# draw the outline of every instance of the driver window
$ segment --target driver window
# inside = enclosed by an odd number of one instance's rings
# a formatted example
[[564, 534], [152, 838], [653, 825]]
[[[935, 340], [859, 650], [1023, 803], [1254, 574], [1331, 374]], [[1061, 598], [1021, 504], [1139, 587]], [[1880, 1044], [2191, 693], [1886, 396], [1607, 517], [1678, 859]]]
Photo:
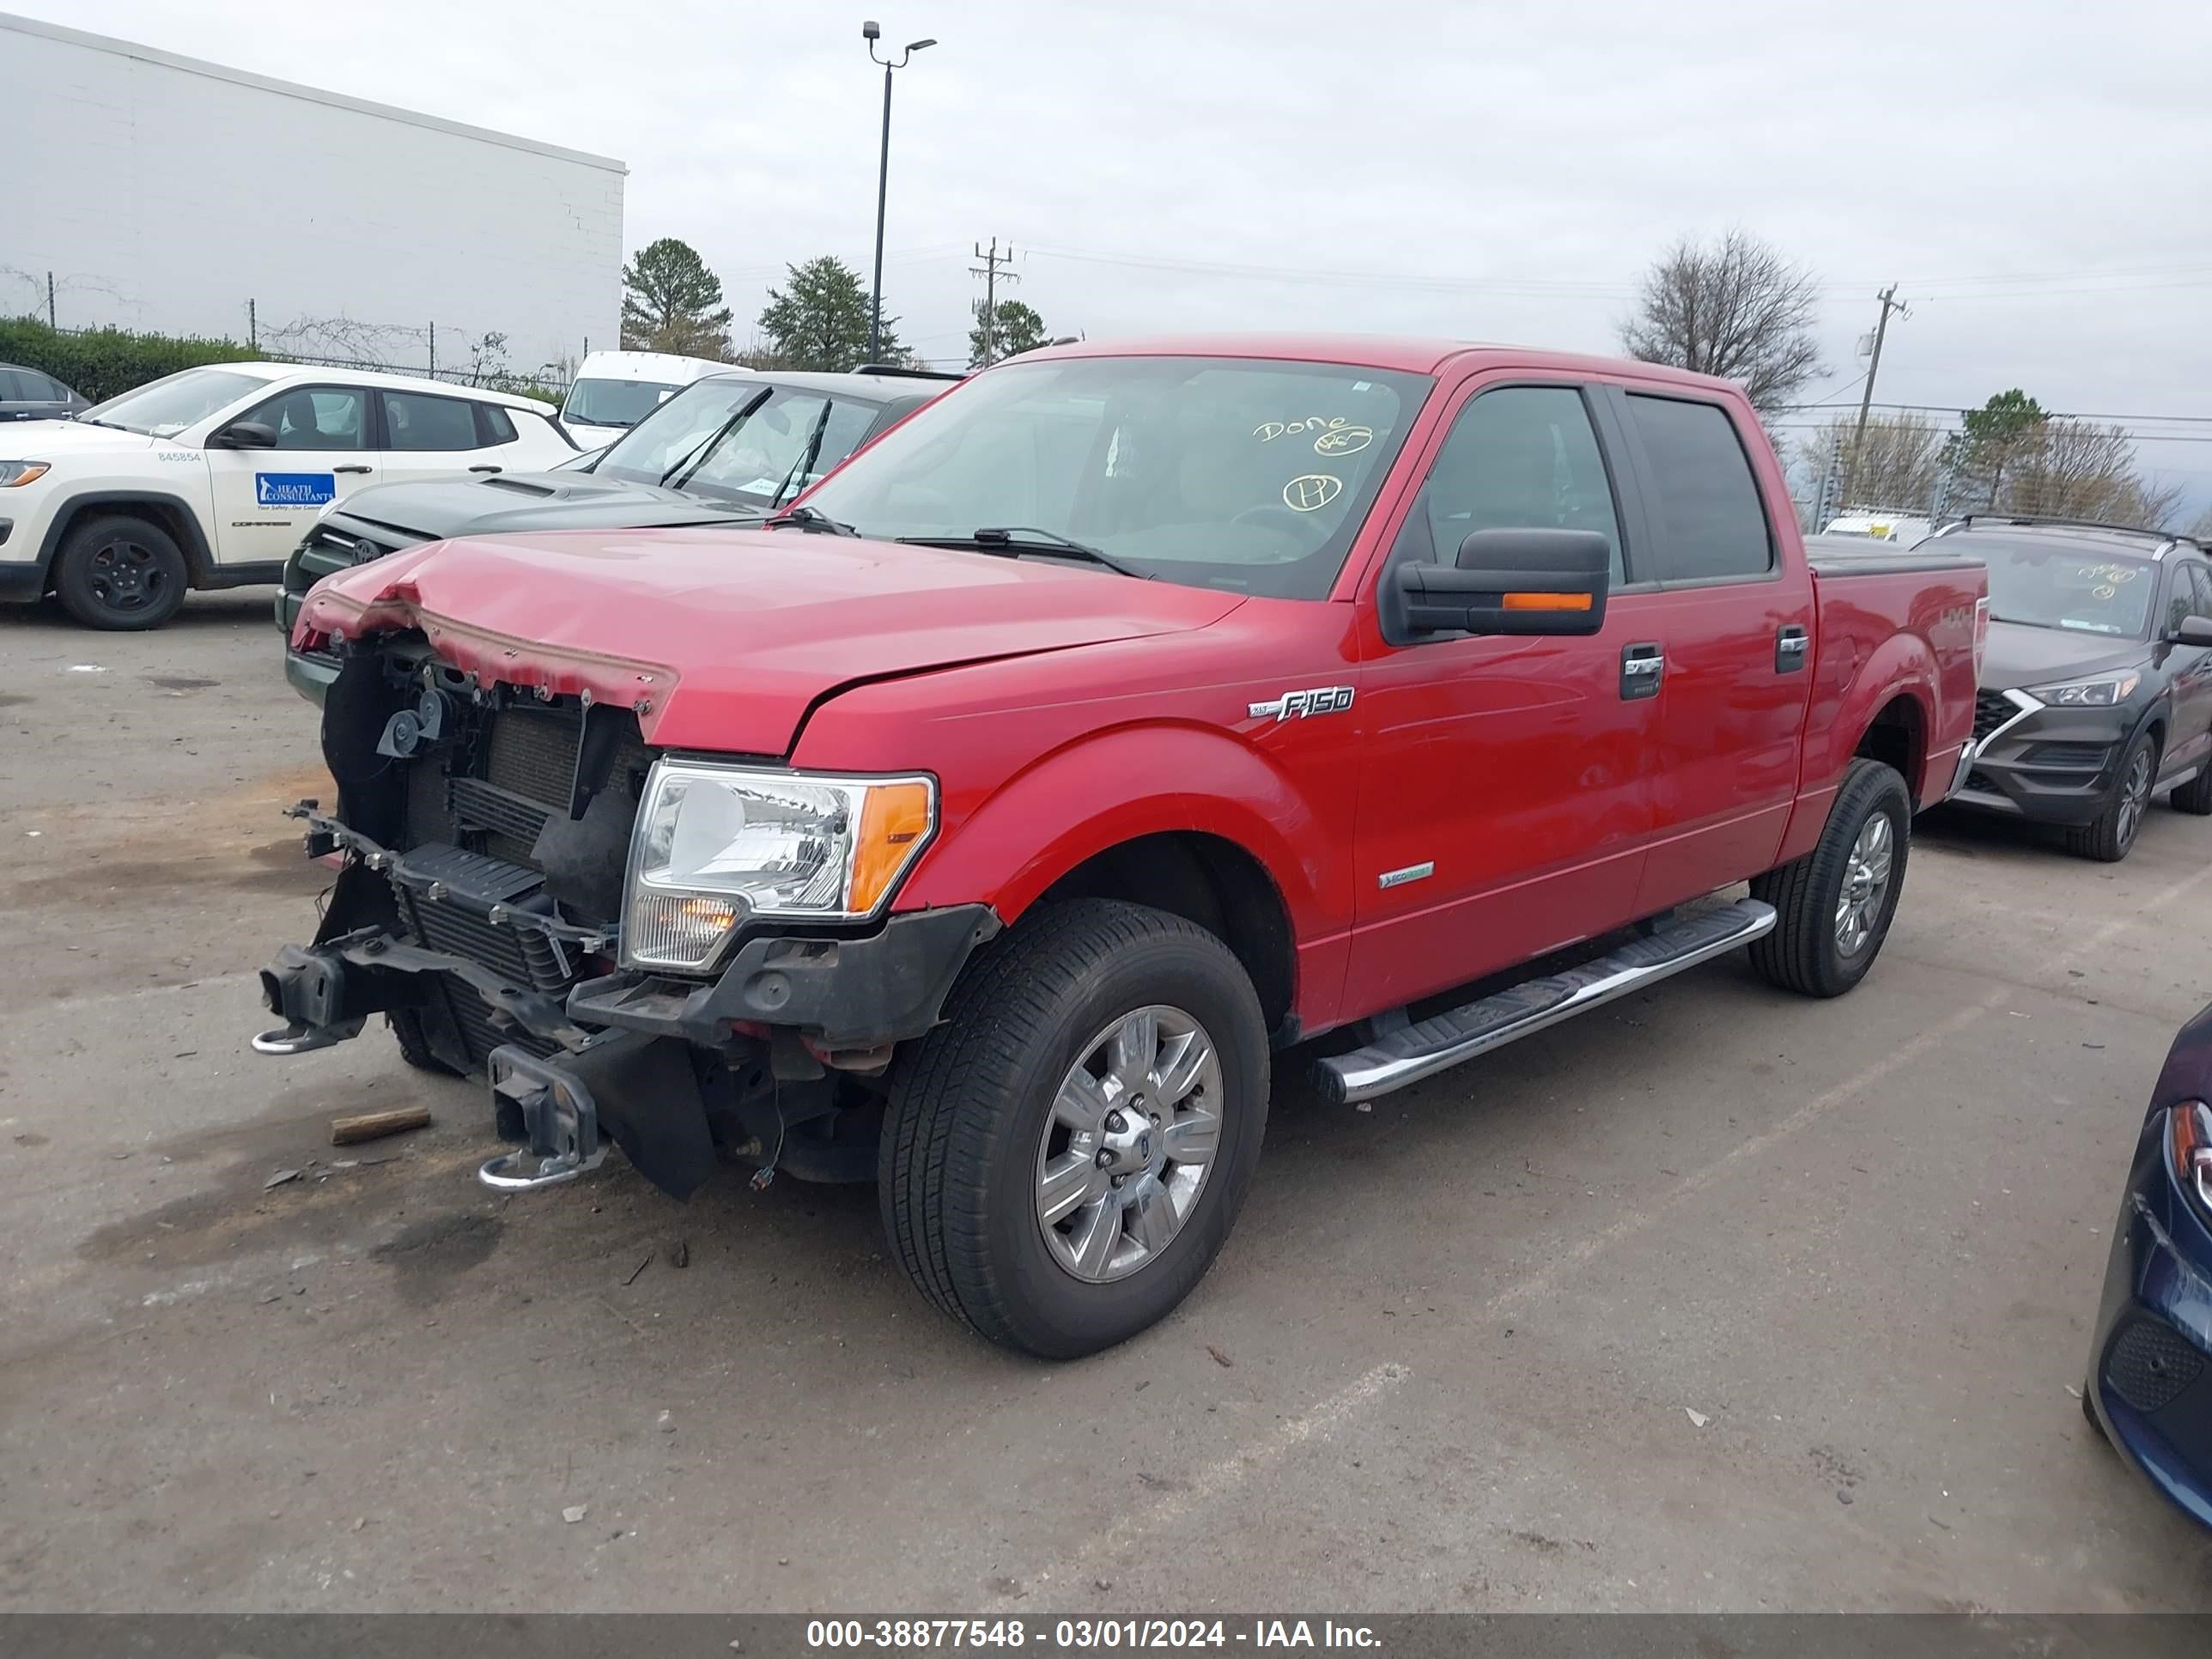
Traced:
[[323, 387], [294, 389], [268, 400], [239, 419], [264, 424], [276, 434], [276, 449], [299, 451], [347, 451], [365, 449], [366, 396], [361, 390]]
[[1429, 473], [1419, 502], [1401, 538], [1398, 556], [1451, 563], [1464, 537], [1476, 530], [1504, 528], [1552, 528], [1595, 532], [1605, 537], [1611, 550], [1611, 580], [1617, 586], [1626, 579], [1611, 486], [1582, 395], [1572, 387], [1503, 387], [1480, 394], [1462, 409]]
[[2192, 564], [2183, 568], [2193, 584], [2193, 594], [2188, 614], [2212, 621], [2212, 567]]

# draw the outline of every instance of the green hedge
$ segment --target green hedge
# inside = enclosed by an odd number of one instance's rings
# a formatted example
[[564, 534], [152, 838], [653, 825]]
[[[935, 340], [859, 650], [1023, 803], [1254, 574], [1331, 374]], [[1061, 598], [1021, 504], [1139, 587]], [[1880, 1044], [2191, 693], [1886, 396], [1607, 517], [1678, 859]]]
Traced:
[[201, 364], [260, 359], [261, 354], [233, 340], [143, 334], [108, 328], [80, 333], [56, 331], [33, 316], [0, 320], [0, 362], [36, 368], [58, 379], [93, 402], [101, 402], [144, 383]]

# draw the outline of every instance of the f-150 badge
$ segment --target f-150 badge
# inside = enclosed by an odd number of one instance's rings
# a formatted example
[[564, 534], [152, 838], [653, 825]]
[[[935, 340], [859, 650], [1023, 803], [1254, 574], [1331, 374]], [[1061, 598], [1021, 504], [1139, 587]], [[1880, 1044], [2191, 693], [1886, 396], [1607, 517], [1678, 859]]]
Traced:
[[1287, 691], [1273, 700], [1248, 703], [1248, 716], [1254, 719], [1272, 718], [1277, 721], [1344, 712], [1351, 707], [1355, 690], [1348, 685]]

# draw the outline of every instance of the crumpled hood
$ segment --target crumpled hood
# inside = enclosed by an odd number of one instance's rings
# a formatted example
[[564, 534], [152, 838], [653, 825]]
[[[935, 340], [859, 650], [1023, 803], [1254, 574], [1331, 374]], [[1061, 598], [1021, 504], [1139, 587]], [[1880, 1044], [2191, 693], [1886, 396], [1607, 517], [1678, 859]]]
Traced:
[[295, 647], [322, 634], [352, 638], [385, 629], [421, 628], [442, 659], [486, 678], [635, 708], [646, 741], [663, 746], [765, 756], [787, 754], [810, 708], [842, 687], [972, 662], [1204, 628], [1236, 609], [1243, 596], [1048, 562], [804, 532], [698, 528], [631, 532], [571, 532], [430, 543], [331, 575], [309, 593], [293, 633]]
[[557, 471], [505, 473], [494, 477], [455, 477], [373, 485], [346, 495], [332, 516], [398, 531], [410, 536], [434, 539], [550, 530], [601, 529], [741, 522], [763, 517], [760, 510], [594, 474]]
[[2140, 665], [2148, 659], [2151, 648], [2143, 641], [2087, 632], [1993, 621], [1989, 625], [1980, 686], [1984, 690], [2000, 690], [2051, 684]]

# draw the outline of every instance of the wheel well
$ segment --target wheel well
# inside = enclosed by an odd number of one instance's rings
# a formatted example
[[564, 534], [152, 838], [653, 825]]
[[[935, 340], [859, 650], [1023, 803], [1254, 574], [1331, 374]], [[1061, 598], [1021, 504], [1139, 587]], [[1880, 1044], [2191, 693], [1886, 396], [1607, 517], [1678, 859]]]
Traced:
[[1878, 713], [1863, 734], [1855, 751], [1855, 757], [1873, 759], [1892, 767], [1902, 776], [1917, 810], [1919, 804], [1922, 766], [1925, 753], [1924, 723], [1918, 706], [1909, 696], [1895, 696]]
[[1293, 937], [1286, 908], [1271, 877], [1255, 858], [1232, 842], [1201, 832], [1169, 832], [1139, 837], [1100, 852], [1060, 877], [1038, 901], [1074, 897], [1111, 898], [1152, 907], [1179, 915], [1216, 934], [1231, 949], [1252, 980], [1270, 1030], [1280, 1028], [1290, 1010], [1295, 980]]
[[139, 519], [160, 528], [175, 543], [186, 564], [189, 585], [198, 588], [204, 583], [209, 568], [198, 528], [183, 507], [167, 501], [141, 497], [111, 500], [94, 497], [72, 502], [52, 534], [52, 557], [48, 565], [48, 582], [52, 584], [64, 542], [84, 523], [92, 519], [109, 516]]

